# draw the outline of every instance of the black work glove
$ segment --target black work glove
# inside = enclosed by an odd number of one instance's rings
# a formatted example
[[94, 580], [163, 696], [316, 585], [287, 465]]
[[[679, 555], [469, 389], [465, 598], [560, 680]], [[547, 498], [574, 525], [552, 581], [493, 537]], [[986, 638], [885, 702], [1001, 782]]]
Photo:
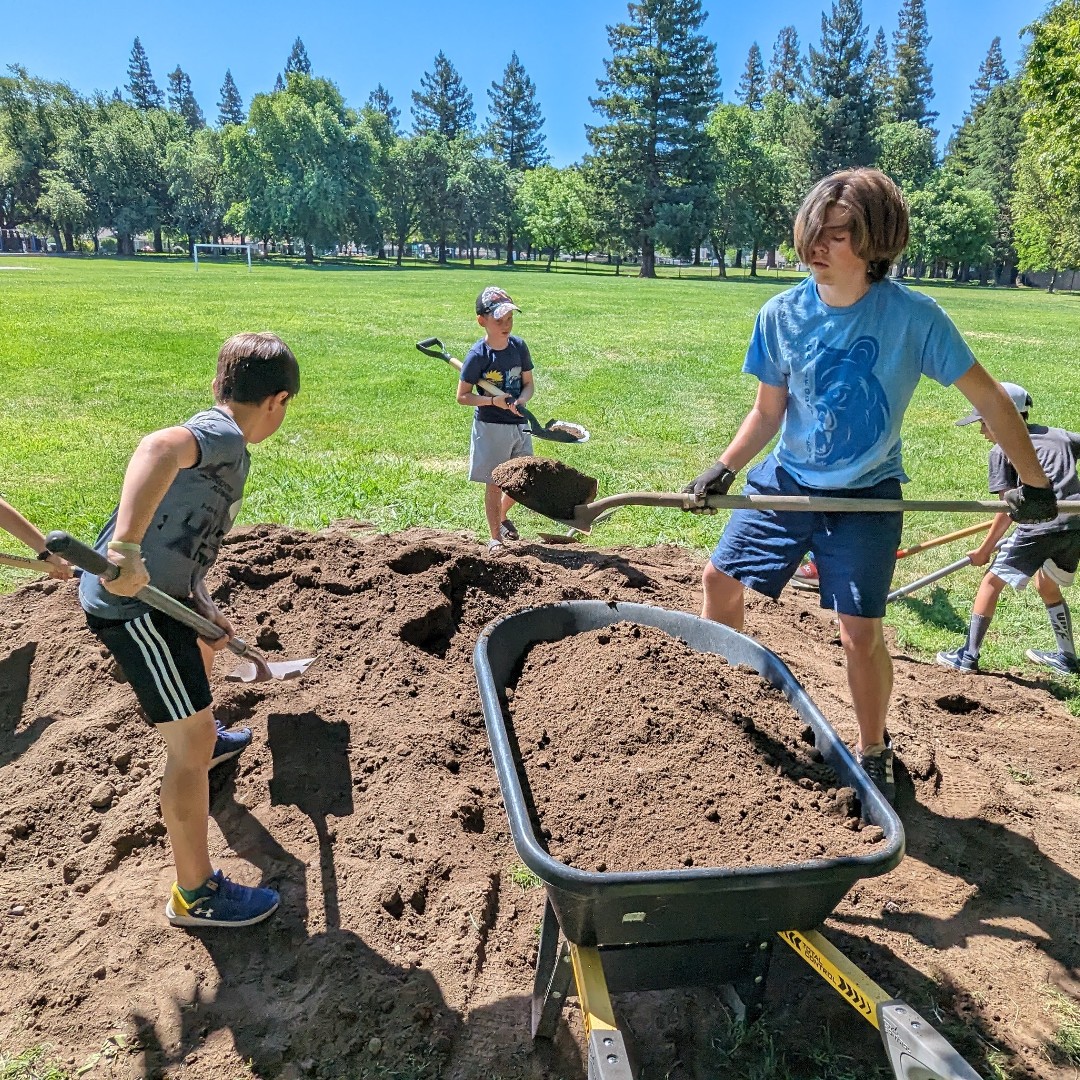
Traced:
[[690, 494], [700, 497], [711, 495], [723, 495], [727, 493], [737, 474], [726, 466], [722, 460], [718, 460], [683, 489], [683, 493]]
[[1053, 487], [1038, 487], [1022, 483], [1019, 487], [1007, 490], [1001, 494], [1002, 499], [1009, 507], [1008, 515], [1017, 524], [1033, 524], [1051, 521], [1058, 516], [1057, 501]]

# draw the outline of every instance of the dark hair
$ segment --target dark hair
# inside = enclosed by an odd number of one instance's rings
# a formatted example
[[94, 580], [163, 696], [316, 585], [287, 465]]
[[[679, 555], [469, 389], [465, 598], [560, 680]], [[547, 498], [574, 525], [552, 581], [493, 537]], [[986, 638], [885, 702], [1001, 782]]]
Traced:
[[292, 397], [299, 393], [300, 383], [298, 363], [290, 349], [279, 337], [269, 332], [235, 334], [222, 345], [218, 355], [216, 375], [213, 383], [215, 398], [220, 403], [230, 402], [255, 404], [284, 391]]
[[909, 212], [901, 191], [892, 179], [877, 169], [861, 168], [836, 172], [819, 181], [808, 194], [799, 209], [794, 226], [795, 247], [801, 261], [809, 265], [811, 251], [820, 238], [828, 211], [835, 205], [847, 212], [846, 226], [850, 229], [852, 249], [858, 257], [868, 261], [868, 277], [873, 283], [884, 279], [891, 264], [907, 245], [909, 237]]

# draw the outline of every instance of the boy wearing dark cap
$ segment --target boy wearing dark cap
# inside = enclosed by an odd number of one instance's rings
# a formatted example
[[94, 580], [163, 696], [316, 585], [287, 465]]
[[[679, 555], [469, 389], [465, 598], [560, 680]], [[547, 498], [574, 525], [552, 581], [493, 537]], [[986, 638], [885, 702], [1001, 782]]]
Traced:
[[[504, 543], [519, 540], [519, 535], [508, 515], [515, 502], [490, 480], [493, 469], [513, 457], [532, 455], [532, 440], [524, 417], [517, 406], [527, 404], [533, 393], [532, 360], [527, 346], [522, 338], [512, 334], [514, 311], [521, 311], [504, 289], [489, 285], [476, 299], [476, 320], [486, 335], [471, 348], [462, 365], [456, 398], [457, 403], [475, 408], [470, 445], [469, 480], [485, 484], [485, 512], [490, 534], [488, 550], [493, 553], [502, 549]], [[476, 383], [481, 380], [489, 382], [503, 390], [497, 398], [476, 392]]]
[[[939, 665], [970, 673], [979, 673], [979, 652], [1005, 585], [1023, 590], [1033, 577], [1058, 644], [1054, 651], [1027, 649], [1027, 658], [1062, 675], [1080, 675], [1072, 629], [1071, 613], [1060, 589], [1072, 584], [1080, 559], [1080, 514], [1061, 514], [1049, 521], [1019, 526], [1003, 546], [980, 584], [973, 607], [966, 643], [958, 648], [936, 654]], [[1002, 384], [1023, 418], [1043, 470], [1052, 483], [1058, 502], [1080, 500], [1080, 478], [1077, 474], [1080, 445], [1080, 434], [1027, 421], [1032, 402], [1031, 394], [1015, 383]], [[989, 490], [997, 495], [1017, 486], [1017, 473], [978, 408], [973, 408], [956, 426], [979, 423], [981, 434], [993, 445], [989, 459]], [[968, 555], [973, 565], [986, 566], [1012, 522], [1005, 513], [997, 515], [982, 544]]]

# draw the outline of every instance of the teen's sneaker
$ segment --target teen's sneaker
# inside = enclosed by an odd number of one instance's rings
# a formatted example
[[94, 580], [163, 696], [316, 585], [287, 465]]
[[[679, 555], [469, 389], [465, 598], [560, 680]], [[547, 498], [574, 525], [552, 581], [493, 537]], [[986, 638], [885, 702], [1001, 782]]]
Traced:
[[253, 736], [252, 732], [248, 727], [235, 730], [227, 730], [217, 723], [217, 737], [213, 755], [209, 767], [213, 768], [240, 755], [251, 744]]
[[1035, 663], [1049, 668], [1060, 674], [1068, 676], [1080, 675], [1080, 667], [1075, 659], [1059, 651], [1045, 651], [1028, 649], [1025, 654], [1027, 658]]
[[894, 753], [887, 746], [882, 752], [871, 756], [865, 756], [860, 752], [856, 752], [856, 760], [870, 779], [891, 805], [895, 804], [896, 790], [894, 771]]
[[970, 655], [963, 646], [953, 650], [937, 652], [936, 662], [942, 666], [969, 673], [979, 673], [978, 658]]
[[499, 539], [504, 542], [508, 541], [512, 542], [520, 540], [520, 535], [513, 522], [509, 519], [504, 519], [501, 523], [499, 529]]
[[809, 561], [801, 564], [794, 573], [790, 582], [793, 588], [806, 591], [819, 591], [820, 584], [818, 571], [815, 562]]
[[219, 869], [205, 883], [198, 897], [190, 903], [186, 902], [175, 883], [165, 910], [171, 925], [185, 927], [241, 927], [255, 924], [269, 917], [280, 904], [280, 896], [274, 889], [246, 887], [229, 881]]

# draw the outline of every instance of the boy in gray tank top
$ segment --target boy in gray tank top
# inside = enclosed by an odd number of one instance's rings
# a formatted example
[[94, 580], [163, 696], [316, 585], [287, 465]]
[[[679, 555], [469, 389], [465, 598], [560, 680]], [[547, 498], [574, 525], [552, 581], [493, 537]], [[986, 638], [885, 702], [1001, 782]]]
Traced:
[[[1027, 659], [1063, 675], [1080, 675], [1069, 609], [1061, 589], [1072, 584], [1080, 561], [1080, 514], [1060, 514], [1049, 521], [1019, 526], [1003, 545], [981, 583], [974, 602], [967, 640], [963, 646], [936, 654], [939, 665], [978, 674], [981, 645], [996, 610], [999, 597], [1007, 585], [1022, 591], [1033, 577], [1058, 645], [1054, 650], [1027, 649]], [[1076, 468], [1080, 457], [1080, 434], [1027, 421], [1032, 396], [1018, 384], [1002, 383], [1025, 422], [1039, 461], [1053, 486], [1058, 503], [1080, 500], [1080, 480]], [[980, 422], [982, 435], [994, 445], [989, 457], [989, 490], [996, 495], [1016, 486], [1016, 471], [978, 410], [974, 410], [956, 423], [958, 427]], [[973, 565], [986, 566], [1011, 524], [1008, 514], [997, 514], [981, 546], [968, 554]]]
[[[299, 366], [287, 345], [271, 333], [249, 333], [232, 336], [220, 349], [213, 389], [216, 404], [183, 424], [151, 433], [140, 442], [127, 468], [119, 503], [98, 536], [94, 547], [120, 568], [119, 577], [107, 582], [86, 573], [81, 577], [79, 593], [89, 627], [111, 651], [135, 692], [149, 722], [158, 728], [167, 745], [167, 762], [161, 786], [161, 806], [176, 866], [176, 879], [165, 911], [171, 923], [180, 926], [243, 926], [262, 921], [279, 906], [277, 891], [238, 885], [213, 869], [208, 850], [209, 768], [240, 753], [251, 742], [251, 730], [225, 731], [214, 724], [209, 678], [214, 656], [234, 634], [231, 624], [208, 593], [204, 579], [239, 511], [250, 462], [248, 445], [262, 442], [280, 428], [289, 402], [299, 391]], [[136, 599], [136, 594], [149, 583], [190, 606], [225, 631], [213, 644], [197, 637], [193, 630]]]

